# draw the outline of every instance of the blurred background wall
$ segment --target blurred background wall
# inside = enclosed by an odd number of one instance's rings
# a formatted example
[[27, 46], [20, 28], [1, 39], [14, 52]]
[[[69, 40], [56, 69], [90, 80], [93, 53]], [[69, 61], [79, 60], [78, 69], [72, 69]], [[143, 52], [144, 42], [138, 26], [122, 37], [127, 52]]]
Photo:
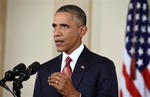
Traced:
[[[88, 32], [84, 38], [83, 41], [86, 46], [94, 52], [107, 57], [114, 61], [116, 68], [118, 79], [118, 83], [120, 82], [120, 78], [122, 66], [123, 56], [124, 42], [126, 23], [126, 19], [128, 7], [129, 0], [1, 0], [0, 3], [0, 79], [4, 77], [4, 73], [8, 70], [11, 70], [15, 66], [20, 63], [25, 63], [28, 67], [32, 62], [37, 61], [43, 63], [51, 59], [57, 55], [57, 54], [53, 40], [52, 33], [52, 28], [51, 26], [54, 13], [56, 9], [65, 4], [74, 4], [78, 5], [86, 12], [88, 19], [88, 25], [89, 29]], [[21, 90], [21, 97], [32, 97], [35, 79], [36, 75], [32, 75], [28, 81], [23, 82], [23, 87]], [[1, 91], [0, 89], [0, 97], [12, 97], [10, 93], [4, 89]], [[12, 89], [12, 83], [7, 81], [7, 85]]]
[[[4, 48], [5, 46], [4, 47], [5, 39], [5, 24], [6, 20], [5, 22], [6, 18], [5, 20], [6, 16], [6, 4], [5, 0], [0, 0], [0, 78], [4, 77], [3, 76], [2, 73], [4, 72], [2, 72], [4, 64]], [[0, 86], [0, 97], [2, 96], [2, 89]]]

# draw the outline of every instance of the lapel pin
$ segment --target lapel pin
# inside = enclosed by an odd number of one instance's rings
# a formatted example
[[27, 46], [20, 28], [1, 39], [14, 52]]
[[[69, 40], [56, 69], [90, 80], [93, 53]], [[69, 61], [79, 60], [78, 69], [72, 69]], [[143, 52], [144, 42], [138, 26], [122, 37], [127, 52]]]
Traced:
[[83, 69], [86, 67], [82, 66], [80, 67]]

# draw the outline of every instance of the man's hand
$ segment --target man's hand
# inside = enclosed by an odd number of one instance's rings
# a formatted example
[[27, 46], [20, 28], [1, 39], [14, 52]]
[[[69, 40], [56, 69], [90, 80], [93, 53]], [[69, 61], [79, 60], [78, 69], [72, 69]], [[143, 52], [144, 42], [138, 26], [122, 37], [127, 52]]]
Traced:
[[48, 76], [48, 83], [52, 86], [56, 88], [63, 96], [68, 97], [80, 97], [80, 93], [75, 89], [72, 83], [71, 79], [68, 75], [67, 72], [64, 74], [63, 74], [59, 72], [57, 72], [53, 73], [49, 78]]

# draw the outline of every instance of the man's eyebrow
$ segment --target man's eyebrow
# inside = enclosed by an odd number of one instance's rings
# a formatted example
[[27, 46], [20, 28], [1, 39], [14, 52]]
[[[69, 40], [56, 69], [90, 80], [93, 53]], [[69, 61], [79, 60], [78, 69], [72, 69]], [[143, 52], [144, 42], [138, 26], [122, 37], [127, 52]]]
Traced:
[[71, 27], [67, 24], [60, 24], [60, 26], [65, 27]]
[[53, 22], [52, 27], [58, 26], [54, 23]]
[[[64, 23], [58, 25], [60, 25], [60, 26], [65, 27], [71, 27], [67, 24], [62, 24]], [[57, 25], [58, 24], [53, 23], [52, 26], [52, 27], [56, 27]]]
[[69, 28], [69, 25], [67, 24], [60, 24], [60, 26], [68, 26]]

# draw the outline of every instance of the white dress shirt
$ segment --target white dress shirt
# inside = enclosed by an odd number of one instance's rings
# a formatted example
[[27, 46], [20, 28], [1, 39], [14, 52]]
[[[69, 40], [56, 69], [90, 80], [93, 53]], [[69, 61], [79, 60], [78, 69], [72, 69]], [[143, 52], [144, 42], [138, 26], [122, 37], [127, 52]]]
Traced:
[[75, 65], [80, 55], [84, 48], [84, 46], [82, 43], [78, 48], [69, 55], [67, 55], [64, 51], [62, 54], [62, 58], [61, 69], [61, 73], [66, 63], [66, 58], [69, 56], [72, 60], [70, 64], [70, 66], [72, 70], [72, 72], [73, 72]]

